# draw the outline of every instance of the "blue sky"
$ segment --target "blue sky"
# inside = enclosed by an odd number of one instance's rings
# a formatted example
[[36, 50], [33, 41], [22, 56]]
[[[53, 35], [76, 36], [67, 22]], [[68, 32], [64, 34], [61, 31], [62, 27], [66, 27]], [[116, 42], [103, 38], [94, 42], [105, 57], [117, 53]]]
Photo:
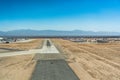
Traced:
[[0, 31], [5, 31], [21, 29], [25, 29], [44, 30], [84, 30], [89, 31], [87, 30], [94, 31], [105, 31], [116, 32], [120, 32], [120, 0], [0, 0]]

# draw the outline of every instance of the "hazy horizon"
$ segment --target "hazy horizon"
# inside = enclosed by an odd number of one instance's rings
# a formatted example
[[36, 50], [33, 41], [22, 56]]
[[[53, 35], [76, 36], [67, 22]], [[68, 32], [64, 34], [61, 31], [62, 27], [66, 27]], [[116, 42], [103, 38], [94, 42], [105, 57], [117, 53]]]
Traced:
[[76, 30], [93, 31], [97, 31], [116, 32], [120, 32], [120, 1], [118, 0], [99, 0], [101, 1], [93, 0], [28, 0], [1, 0], [0, 3], [0, 11], [1, 9], [0, 16], [0, 31], [7, 31], [23, 29], [42, 30], [63, 30], [67, 31]]
[[16, 30], [12, 29], [14, 30], [2, 31], [0, 29], [0, 32], [7, 32], [20, 31], [59, 31], [57, 32], [62, 31], [70, 31], [70, 32], [74, 31], [78, 31], [81, 32], [79, 31], [88, 32], [105, 32], [116, 33], [120, 33], [120, 32], [108, 31], [97, 31], [85, 30], [76, 30], [78, 29], [70, 30], [59, 30], [47, 29], [40, 30], [34, 29], [14, 29]]

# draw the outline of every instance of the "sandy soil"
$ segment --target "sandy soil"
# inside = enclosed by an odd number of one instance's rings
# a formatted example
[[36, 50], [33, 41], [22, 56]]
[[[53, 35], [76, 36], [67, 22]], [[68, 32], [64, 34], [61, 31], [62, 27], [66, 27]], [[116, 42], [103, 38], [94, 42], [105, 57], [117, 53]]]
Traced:
[[37, 39], [29, 42], [25, 42], [21, 43], [23, 42], [18, 43], [14, 43], [4, 44], [0, 44], [0, 48], [7, 48], [14, 49], [23, 50], [27, 50], [36, 48], [40, 47], [41, 42], [42, 44], [42, 39]]
[[56, 45], [60, 47], [63, 51], [66, 58], [66, 62], [67, 60], [70, 66], [78, 76], [80, 79], [81, 80], [120, 80], [120, 43], [116, 43], [100, 44], [79, 44], [74, 42], [66, 41], [68, 40], [56, 39], [52, 40], [56, 43]]
[[24, 55], [20, 56], [8, 57], [0, 58], [0, 80], [29, 80], [30, 78], [36, 63], [33, 59], [33, 56], [35, 55]]

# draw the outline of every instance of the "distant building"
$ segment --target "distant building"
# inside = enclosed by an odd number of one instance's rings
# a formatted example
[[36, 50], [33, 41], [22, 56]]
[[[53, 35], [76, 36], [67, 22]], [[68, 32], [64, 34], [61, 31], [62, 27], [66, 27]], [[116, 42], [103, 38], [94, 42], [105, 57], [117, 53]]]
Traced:
[[4, 38], [2, 37], [0, 37], [0, 42], [1, 44], [4, 40]]
[[0, 41], [1, 41], [5, 38], [0, 37]]

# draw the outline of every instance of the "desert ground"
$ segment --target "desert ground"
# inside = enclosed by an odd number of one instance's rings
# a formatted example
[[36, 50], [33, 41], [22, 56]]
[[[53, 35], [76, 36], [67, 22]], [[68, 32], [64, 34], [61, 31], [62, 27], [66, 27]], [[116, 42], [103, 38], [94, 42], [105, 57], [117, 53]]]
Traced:
[[6, 43], [0, 44], [0, 48], [6, 48], [11, 49], [24, 50], [28, 50], [36, 48], [39, 48], [41, 44], [42, 40], [43, 39], [35, 39], [29, 42], [20, 42], [14, 43], [4, 44]]
[[56, 46], [57, 46], [61, 49], [59, 50], [63, 50], [63, 54], [65, 55], [66, 59], [66, 60], [70, 66], [80, 79], [81, 80], [120, 80], [120, 43], [118, 42], [112, 43], [96, 44], [81, 44], [73, 42], [67, 40], [57, 39], [52, 40], [55, 42]]
[[33, 59], [34, 55], [20, 55], [22, 56], [18, 56], [8, 57], [0, 58], [0, 80], [29, 80], [34, 69], [34, 67], [36, 63]]
[[[70, 40], [56, 39], [52, 39], [52, 40], [54, 43], [59, 49], [65, 57], [66, 62], [67, 61], [69, 65], [76, 74], [80, 79], [81, 80], [120, 80], [120, 44], [119, 42], [115, 43], [93, 44], [81, 44], [69, 41]], [[28, 54], [30, 55], [25, 55], [6, 57], [1, 57], [0, 60], [0, 80], [29, 80], [31, 77], [32, 73], [34, 70], [36, 62], [34, 59], [34, 54]], [[24, 50], [28, 50], [34, 48], [40, 48], [43, 40], [39, 39], [31, 42], [22, 43], [18, 43], [2, 44], [1, 48], [10, 48]]]
[[[0, 80], [29, 80], [31, 76], [35, 66], [36, 62], [36, 61], [33, 60], [34, 56], [34, 54], [30, 54], [28, 55], [13, 56], [9, 57], [0, 57]], [[25, 50], [29, 50], [35, 48], [41, 48], [42, 44], [42, 41], [44, 40], [40, 39], [36, 39], [38, 40], [34, 40], [29, 42], [20, 43], [22, 42], [18, 43], [14, 43], [4, 44], [0, 44], [0, 48], [5, 48], [14, 49]]]

